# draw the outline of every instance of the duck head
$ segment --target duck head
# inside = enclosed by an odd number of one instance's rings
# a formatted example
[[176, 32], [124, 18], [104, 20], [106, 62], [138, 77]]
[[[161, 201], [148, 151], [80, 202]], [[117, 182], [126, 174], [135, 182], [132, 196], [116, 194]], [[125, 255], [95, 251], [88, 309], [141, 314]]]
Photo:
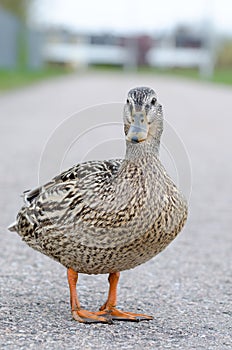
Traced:
[[136, 87], [138, 88], [131, 89], [128, 93], [126, 101], [124, 108], [124, 129], [127, 141], [133, 143], [139, 143], [146, 142], [159, 144], [161, 135], [163, 130], [163, 121], [162, 106], [158, 103], [156, 94], [154, 90], [148, 87]]

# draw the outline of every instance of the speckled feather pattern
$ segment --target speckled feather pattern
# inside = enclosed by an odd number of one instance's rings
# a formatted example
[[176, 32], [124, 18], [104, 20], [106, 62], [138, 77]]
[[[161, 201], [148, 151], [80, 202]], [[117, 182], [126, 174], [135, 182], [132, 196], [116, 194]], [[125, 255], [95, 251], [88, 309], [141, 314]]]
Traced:
[[[16, 230], [26, 243], [33, 248], [80, 273], [99, 274], [120, 271], [132, 268], [147, 261], [164, 249], [176, 236], [183, 227], [187, 217], [187, 204], [183, 196], [167, 174], [158, 157], [157, 148], [157, 137], [152, 137], [150, 141], [134, 144], [128, 141], [125, 159], [121, 160], [93, 161], [79, 164], [64, 172], [42, 187], [26, 194], [26, 205], [18, 212]], [[130, 96], [142, 103], [153, 90], [148, 91], [140, 89], [138, 94], [131, 89]]]

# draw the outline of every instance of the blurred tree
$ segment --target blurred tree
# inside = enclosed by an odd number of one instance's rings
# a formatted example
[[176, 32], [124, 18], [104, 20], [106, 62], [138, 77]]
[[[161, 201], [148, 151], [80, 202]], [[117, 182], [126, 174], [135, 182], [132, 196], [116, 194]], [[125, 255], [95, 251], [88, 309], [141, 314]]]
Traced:
[[0, 0], [0, 5], [10, 12], [12, 13], [22, 21], [25, 22], [27, 18], [28, 10], [28, 8], [30, 0]]
[[232, 67], [232, 42], [231, 40], [227, 40], [229, 41], [225, 42], [223, 46], [222, 45], [220, 52], [219, 50], [218, 58], [217, 62], [218, 66], [223, 67]]
[[19, 19], [21, 26], [20, 24], [20, 29], [18, 35], [18, 68], [24, 71], [27, 67], [28, 56], [27, 37], [27, 29], [26, 24], [29, 11], [29, 7], [31, 4], [32, 0], [0, 0], [0, 6], [1, 6], [6, 10], [13, 14], [13, 15]]

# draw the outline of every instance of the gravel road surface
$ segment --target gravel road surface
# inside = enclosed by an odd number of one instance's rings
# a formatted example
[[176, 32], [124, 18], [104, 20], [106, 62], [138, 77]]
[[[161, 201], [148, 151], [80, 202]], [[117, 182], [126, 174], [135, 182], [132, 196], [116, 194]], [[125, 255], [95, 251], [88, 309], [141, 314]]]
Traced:
[[[0, 95], [1, 166], [0, 181], [0, 250], [0, 349], [193, 349], [232, 349], [232, 291], [231, 287], [232, 279], [231, 263], [232, 205], [232, 163], [231, 159], [232, 139], [232, 88], [155, 76], [117, 73], [91, 73], [72, 76], [68, 76]], [[41, 151], [55, 127], [68, 116], [81, 108], [100, 103], [115, 101], [124, 101], [127, 90], [138, 85], [148, 85], [155, 88], [164, 107], [166, 119], [174, 126], [188, 150], [192, 168], [192, 190], [189, 220], [183, 232], [164, 252], [147, 263], [121, 275], [118, 300], [118, 306], [127, 310], [143, 312], [154, 315], [154, 321], [137, 323], [116, 322], [112, 325], [83, 325], [72, 320], [69, 307], [69, 294], [65, 270], [62, 266], [25, 245], [17, 234], [6, 231], [6, 226], [13, 221], [23, 201], [19, 195], [25, 190], [37, 186], [38, 168]], [[81, 275], [78, 284], [79, 298], [86, 309], [95, 310], [102, 304], [107, 294], [107, 275], [93, 276]]]

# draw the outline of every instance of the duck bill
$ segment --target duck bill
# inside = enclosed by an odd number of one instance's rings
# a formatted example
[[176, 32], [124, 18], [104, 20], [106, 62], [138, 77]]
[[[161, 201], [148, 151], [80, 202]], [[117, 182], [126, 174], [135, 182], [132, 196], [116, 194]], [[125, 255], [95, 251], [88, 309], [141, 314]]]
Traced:
[[126, 140], [132, 142], [137, 143], [142, 142], [146, 140], [148, 135], [148, 131], [149, 127], [147, 122], [143, 113], [136, 113], [132, 115], [132, 122], [130, 126], [129, 130], [127, 134]]

